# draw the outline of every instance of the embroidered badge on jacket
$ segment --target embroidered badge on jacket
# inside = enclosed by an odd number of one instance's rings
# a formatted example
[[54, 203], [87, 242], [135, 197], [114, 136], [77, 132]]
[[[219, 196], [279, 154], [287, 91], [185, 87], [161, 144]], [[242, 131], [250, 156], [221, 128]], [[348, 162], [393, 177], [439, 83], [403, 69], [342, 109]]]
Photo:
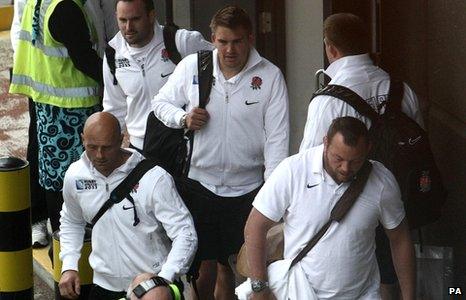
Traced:
[[261, 89], [262, 81], [262, 79], [260, 77], [256, 76], [252, 78], [251, 84], [251, 88], [254, 90]]
[[79, 190], [90, 190], [97, 189], [97, 184], [96, 180], [92, 180], [80, 179], [75, 181], [76, 189]]
[[115, 64], [116, 68], [121, 68], [128, 67], [132, 66], [130, 65], [130, 61], [126, 58], [122, 58], [118, 59], [115, 59]]
[[163, 50], [162, 48], [161, 55], [161, 59], [163, 62], [167, 62], [169, 59], [169, 55], [168, 51], [164, 48]]

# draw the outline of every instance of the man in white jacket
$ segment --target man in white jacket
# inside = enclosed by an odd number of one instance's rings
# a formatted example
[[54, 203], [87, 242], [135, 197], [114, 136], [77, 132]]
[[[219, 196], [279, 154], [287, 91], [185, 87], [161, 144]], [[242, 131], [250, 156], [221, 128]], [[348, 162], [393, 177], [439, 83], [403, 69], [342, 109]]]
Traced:
[[[88, 260], [94, 272], [93, 277], [94, 286], [91, 291], [90, 299], [117, 299], [124, 296], [131, 281], [138, 273], [148, 272], [156, 274], [166, 282], [172, 282], [187, 272], [197, 247], [197, 237], [191, 215], [176, 191], [173, 180], [170, 175], [161, 168], [156, 166], [147, 172], [131, 192], [134, 203], [126, 199], [108, 209], [93, 227], [92, 238], [92, 252]], [[77, 271], [86, 223], [90, 223], [101, 207], [107, 201], [112, 190], [119, 185], [143, 158], [137, 151], [120, 148], [122, 137], [117, 119], [111, 114], [103, 112], [93, 114], [86, 122], [82, 136], [85, 151], [79, 160], [71, 165], [66, 174], [63, 189], [64, 203], [61, 215], [60, 233], [62, 269], [62, 275], [59, 285], [61, 295], [68, 298], [78, 297], [80, 289], [79, 278]]]
[[[115, 50], [115, 79], [112, 74], [107, 56], [103, 63], [104, 90], [103, 105], [105, 111], [113, 114], [119, 121], [122, 128], [126, 125], [132, 149], [142, 150], [146, 127], [147, 118], [151, 110], [151, 100], [166, 82], [169, 75], [173, 72], [175, 65], [169, 58], [164, 41], [163, 28], [156, 22], [154, 5], [152, 0], [118, 0], [116, 8], [117, 19], [120, 30], [110, 42], [109, 46]], [[205, 41], [199, 32], [181, 29], [176, 32], [175, 43], [181, 57], [206, 49], [212, 49], [211, 43]]]
[[197, 285], [200, 299], [213, 299], [215, 287], [215, 297], [219, 299], [232, 299], [234, 295], [234, 276], [227, 262], [229, 256], [237, 253], [243, 241], [243, 230], [245, 221], [252, 207], [252, 201], [259, 188], [279, 162], [288, 156], [289, 128], [288, 103], [287, 89], [282, 74], [278, 68], [260, 55], [252, 46], [253, 38], [250, 18], [244, 10], [236, 6], [229, 6], [217, 12], [211, 22], [212, 40], [217, 49], [213, 53], [213, 71], [214, 81], [206, 109], [199, 108], [197, 66], [197, 55], [190, 55], [180, 62], [166, 84], [152, 102], [155, 115], [166, 125], [172, 128], [187, 128], [195, 131], [191, 164], [187, 180], [182, 180], [178, 186], [180, 194], [193, 215], [199, 239], [199, 249], [195, 260], [202, 260]]

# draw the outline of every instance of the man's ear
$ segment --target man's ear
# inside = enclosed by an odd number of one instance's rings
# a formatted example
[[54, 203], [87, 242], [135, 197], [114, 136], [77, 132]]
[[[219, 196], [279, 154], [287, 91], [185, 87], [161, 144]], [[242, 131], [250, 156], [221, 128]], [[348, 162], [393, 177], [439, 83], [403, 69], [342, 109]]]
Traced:
[[85, 138], [84, 133], [81, 133], [80, 135], [83, 146], [85, 142]]
[[324, 148], [325, 149], [329, 148], [328, 147], [328, 141], [329, 143], [327, 136], [324, 136], [323, 140]]
[[214, 43], [216, 38], [215, 35], [215, 33], [212, 33], [211, 36], [211, 42]]
[[341, 57], [340, 52], [335, 46], [329, 43], [327, 47], [328, 47], [328, 52], [334, 60], [335, 60]]

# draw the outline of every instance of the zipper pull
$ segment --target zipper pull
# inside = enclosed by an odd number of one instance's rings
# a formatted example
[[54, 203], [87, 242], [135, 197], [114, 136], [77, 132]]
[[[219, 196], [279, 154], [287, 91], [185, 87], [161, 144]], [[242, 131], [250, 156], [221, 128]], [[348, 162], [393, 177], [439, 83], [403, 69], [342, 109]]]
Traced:
[[106, 185], [106, 192], [109, 192], [109, 187], [107, 182]]
[[142, 70], [142, 74], [144, 78], [145, 76], [145, 71], [144, 64], [141, 65]]
[[226, 94], [226, 98], [225, 96], [226, 103], [229, 103], [229, 96], [227, 92]]

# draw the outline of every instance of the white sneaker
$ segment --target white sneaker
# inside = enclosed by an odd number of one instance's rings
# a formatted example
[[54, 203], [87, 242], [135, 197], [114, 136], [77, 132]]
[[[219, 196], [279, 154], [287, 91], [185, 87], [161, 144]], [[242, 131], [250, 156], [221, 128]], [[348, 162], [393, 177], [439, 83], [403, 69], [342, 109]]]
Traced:
[[44, 220], [36, 223], [32, 225], [32, 247], [35, 248], [40, 248], [45, 247], [49, 244], [48, 240], [47, 227], [46, 220]]

